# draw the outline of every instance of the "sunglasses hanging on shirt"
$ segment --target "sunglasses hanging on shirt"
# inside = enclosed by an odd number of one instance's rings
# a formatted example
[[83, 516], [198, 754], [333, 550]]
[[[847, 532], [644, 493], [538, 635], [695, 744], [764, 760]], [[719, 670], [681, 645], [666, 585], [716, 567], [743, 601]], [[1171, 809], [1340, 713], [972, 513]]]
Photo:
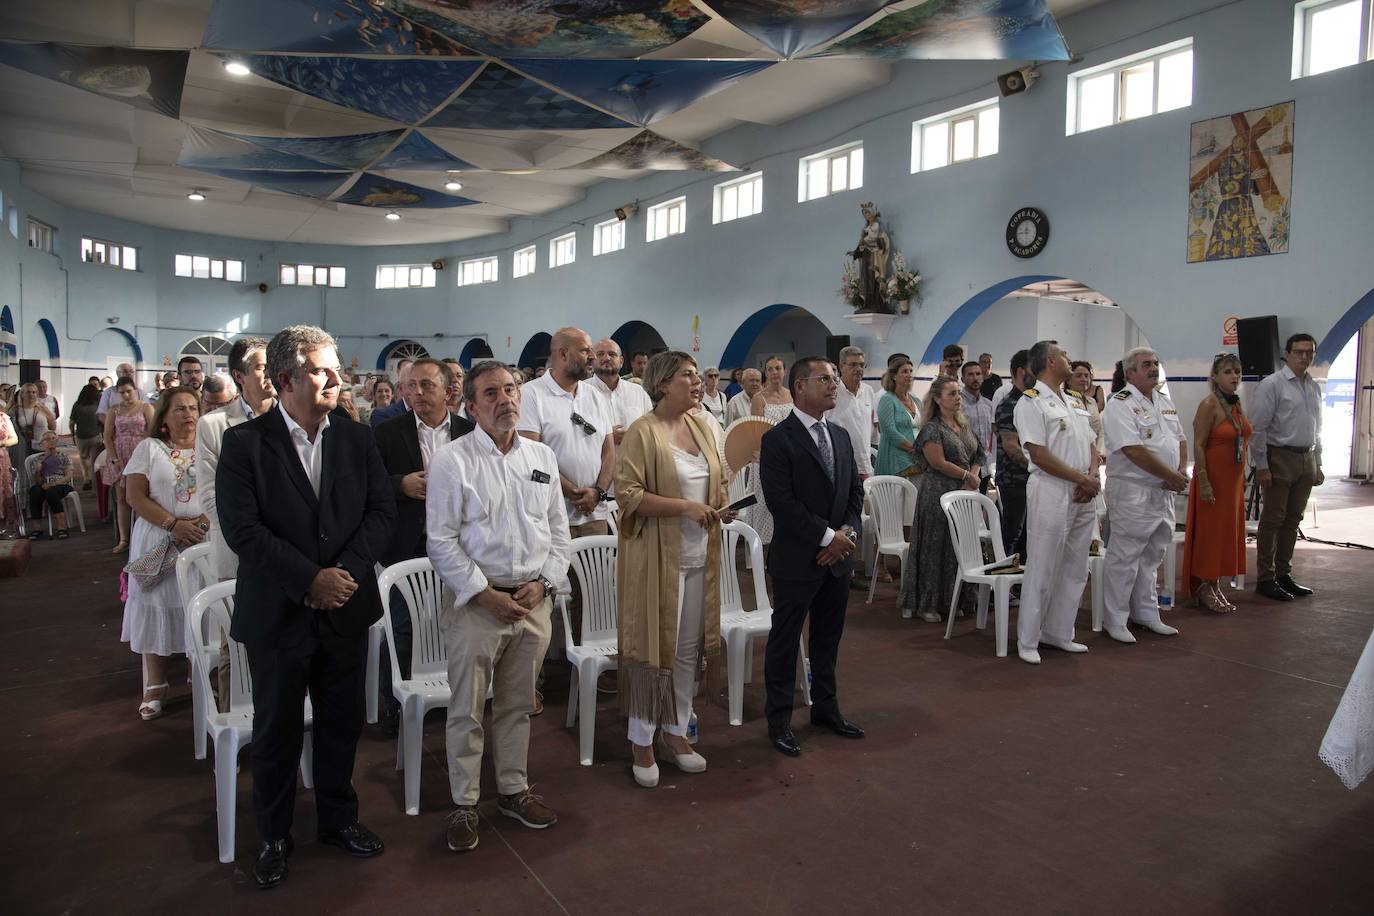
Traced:
[[597, 431], [596, 427], [591, 424], [583, 418], [578, 413], [574, 412], [571, 415], [571, 419], [574, 425], [579, 427], [588, 435], [594, 435]]

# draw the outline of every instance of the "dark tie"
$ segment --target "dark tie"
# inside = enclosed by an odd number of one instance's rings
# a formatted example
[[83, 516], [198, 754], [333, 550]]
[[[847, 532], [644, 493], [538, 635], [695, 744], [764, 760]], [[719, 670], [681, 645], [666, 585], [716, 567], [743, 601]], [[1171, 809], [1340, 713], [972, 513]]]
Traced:
[[828, 477], [833, 484], [835, 480], [835, 473], [834, 458], [829, 438], [826, 434], [823, 421], [816, 421], [812, 428], [816, 435], [817, 443], [823, 465]]

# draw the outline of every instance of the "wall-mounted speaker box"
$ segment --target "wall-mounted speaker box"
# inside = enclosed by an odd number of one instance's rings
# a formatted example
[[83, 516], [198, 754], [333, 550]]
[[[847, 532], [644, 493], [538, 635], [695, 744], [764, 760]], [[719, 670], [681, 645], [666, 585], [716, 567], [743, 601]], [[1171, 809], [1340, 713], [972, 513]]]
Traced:
[[40, 367], [38, 359], [19, 359], [20, 379], [20, 384], [36, 383], [40, 377]]
[[1243, 374], [1265, 376], [1274, 372], [1281, 363], [1277, 318], [1273, 315], [1238, 319], [1237, 324], [1238, 354], [1241, 361]]
[[826, 339], [826, 357], [829, 361], [838, 365], [840, 351], [846, 347], [850, 346], [850, 335], [828, 335]]

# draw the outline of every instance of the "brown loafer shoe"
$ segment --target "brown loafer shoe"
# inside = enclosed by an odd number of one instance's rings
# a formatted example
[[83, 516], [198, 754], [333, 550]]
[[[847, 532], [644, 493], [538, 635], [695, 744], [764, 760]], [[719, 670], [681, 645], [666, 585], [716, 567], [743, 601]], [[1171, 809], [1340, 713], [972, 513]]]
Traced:
[[475, 806], [457, 806], [447, 819], [446, 840], [449, 850], [455, 852], [464, 852], [473, 850], [479, 843], [478, 828], [479, 819]]
[[535, 829], [544, 829], [558, 822], [556, 813], [544, 803], [542, 798], [528, 788], [523, 792], [510, 795], [499, 795], [498, 808], [501, 814], [517, 820], [526, 826]]

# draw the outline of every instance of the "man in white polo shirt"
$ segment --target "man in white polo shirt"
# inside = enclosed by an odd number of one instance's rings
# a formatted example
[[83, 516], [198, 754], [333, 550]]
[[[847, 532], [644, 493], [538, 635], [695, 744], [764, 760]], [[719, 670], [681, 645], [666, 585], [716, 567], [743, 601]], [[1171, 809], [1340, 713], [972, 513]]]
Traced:
[[624, 362], [620, 346], [613, 339], [607, 338], [597, 342], [594, 353], [595, 374], [587, 384], [603, 396], [606, 401], [609, 414], [613, 423], [614, 444], [618, 445], [630, 424], [653, 409], [653, 403], [642, 385], [621, 377], [620, 373]]

